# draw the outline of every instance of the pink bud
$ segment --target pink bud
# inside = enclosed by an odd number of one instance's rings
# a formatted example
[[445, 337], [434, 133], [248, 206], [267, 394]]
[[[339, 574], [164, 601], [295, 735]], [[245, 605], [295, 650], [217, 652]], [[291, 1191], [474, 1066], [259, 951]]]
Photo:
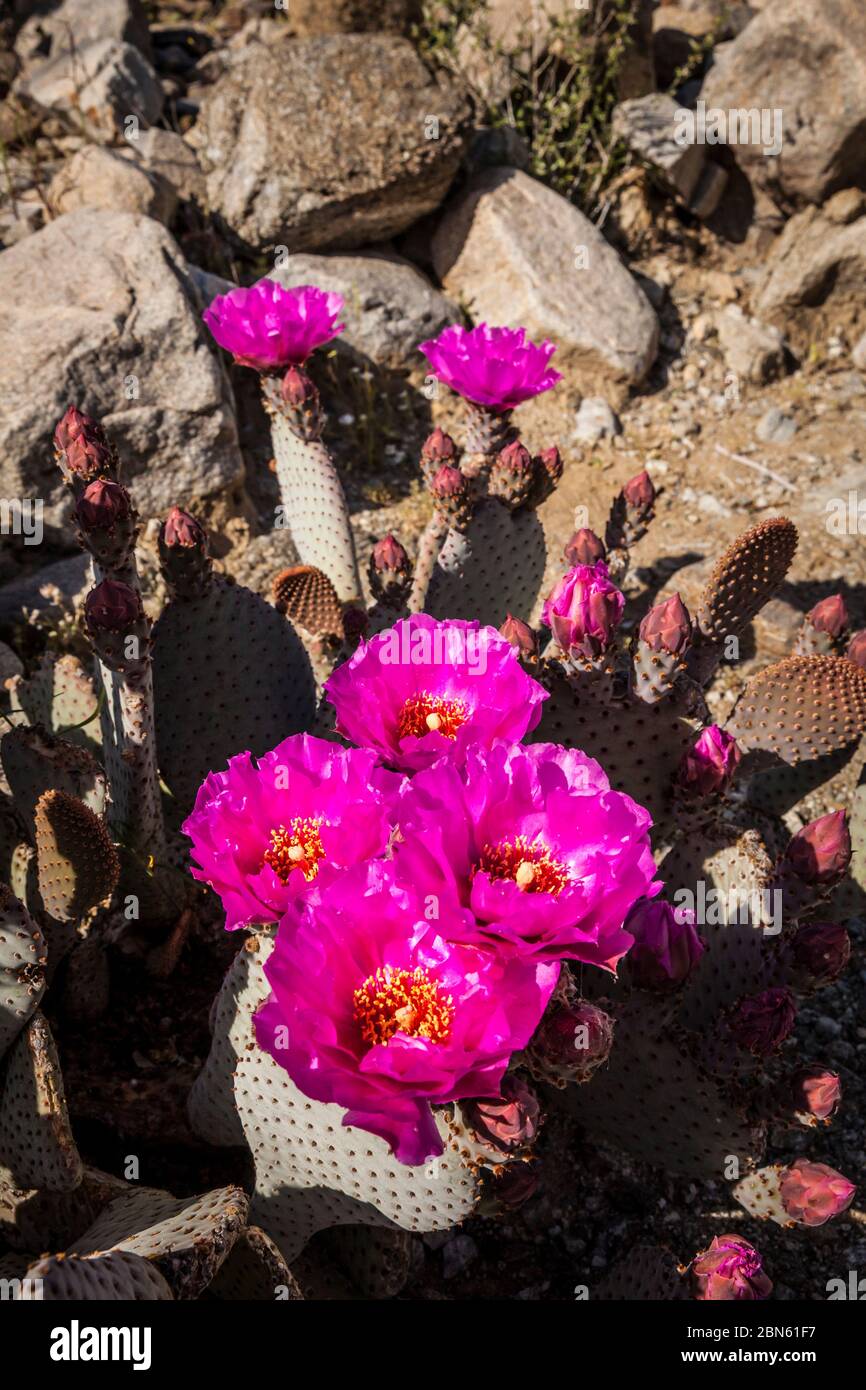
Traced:
[[730, 1020], [731, 1030], [738, 1045], [758, 1056], [768, 1056], [777, 1051], [790, 1033], [796, 1021], [797, 1010], [794, 998], [788, 988], [774, 987], [740, 1001]]
[[523, 621], [515, 618], [509, 613], [498, 632], [515, 647], [521, 655], [530, 659], [537, 656], [538, 648], [536, 636], [532, 629]]
[[622, 494], [629, 510], [636, 512], [643, 520], [648, 516], [653, 506], [656, 494], [654, 486], [648, 472], [645, 470], [628, 481], [622, 489]]
[[168, 513], [162, 529], [162, 542], [169, 548], [179, 547], [186, 548], [203, 548], [207, 542], [207, 532], [194, 516], [178, 507], [173, 507]]
[[101, 426], [96, 420], [78, 409], [75, 405], [70, 405], [55, 428], [54, 441], [56, 449], [60, 452], [66, 451], [74, 441], [83, 438], [99, 443], [108, 444]]
[[536, 460], [552, 484], [556, 486], [562, 478], [564, 466], [559, 450], [555, 445], [539, 452]]
[[737, 1235], [721, 1235], [713, 1238], [710, 1246], [696, 1256], [691, 1266], [696, 1300], [702, 1301], [743, 1301], [764, 1300], [772, 1291], [773, 1285], [763, 1269], [761, 1256], [751, 1244]]
[[807, 978], [812, 987], [829, 984], [839, 976], [847, 966], [851, 952], [851, 940], [844, 926], [832, 923], [810, 923], [799, 928], [792, 939], [792, 955], [797, 966]]
[[125, 633], [141, 619], [143, 612], [140, 595], [121, 581], [106, 579], [89, 591], [85, 601], [84, 610], [86, 626], [93, 632], [103, 631]]
[[550, 629], [557, 644], [563, 652], [573, 652], [588, 658], [597, 657], [607, 649], [621, 620], [625, 602], [623, 594], [609, 581], [607, 567], [602, 561], [593, 566], [576, 566], [554, 587], [544, 605], [542, 620]]
[[811, 822], [793, 836], [786, 849], [784, 858], [793, 871], [806, 882], [818, 884], [831, 884], [841, 878], [847, 870], [851, 856], [851, 843], [846, 810], [840, 810], [825, 815]]
[[642, 641], [654, 652], [666, 652], [673, 655], [682, 653], [691, 641], [692, 626], [689, 614], [677, 593], [649, 610], [640, 625], [639, 634]]
[[392, 572], [398, 574], [404, 573], [409, 567], [409, 558], [406, 550], [390, 532], [387, 536], [378, 541], [372, 550], [372, 563], [376, 571], [380, 573]]
[[697, 796], [706, 796], [721, 792], [727, 789], [741, 760], [741, 753], [733, 737], [715, 724], [705, 728], [692, 748], [686, 752], [680, 765], [678, 779], [680, 787], [689, 794]]
[[797, 1223], [810, 1227], [820, 1226], [847, 1209], [852, 1201], [857, 1187], [840, 1173], [826, 1165], [799, 1159], [785, 1170], [780, 1183], [780, 1192], [785, 1211]]
[[820, 601], [807, 615], [808, 620], [817, 631], [824, 632], [834, 638], [838, 638], [849, 624], [849, 617], [843, 597], [839, 594], [834, 594]]
[[835, 1114], [841, 1101], [841, 1083], [838, 1074], [819, 1068], [807, 1068], [798, 1072], [791, 1078], [790, 1087], [792, 1104], [796, 1113], [811, 1117], [815, 1121], [827, 1121]]
[[434, 498], [444, 500], [457, 498], [468, 493], [468, 484], [467, 480], [460, 470], [448, 464], [443, 464], [434, 475], [430, 484], [430, 489]]
[[505, 1153], [511, 1153], [530, 1144], [538, 1132], [541, 1121], [540, 1106], [534, 1093], [520, 1077], [513, 1074], [506, 1076], [502, 1083], [502, 1094], [500, 1098], [470, 1100], [462, 1104], [462, 1113], [465, 1121], [481, 1142], [489, 1144]]
[[576, 531], [566, 546], [564, 552], [565, 559], [572, 566], [594, 566], [599, 560], [604, 561], [606, 557], [606, 548], [603, 542], [597, 534], [589, 528], [582, 528]]
[[508, 472], [520, 475], [531, 475], [533, 467], [532, 458], [529, 452], [519, 440], [514, 440], [499, 453], [497, 459], [498, 464]]
[[849, 659], [866, 670], [866, 628], [858, 631], [851, 637], [846, 654]]
[[307, 372], [295, 365], [290, 365], [285, 374], [280, 385], [280, 395], [284, 402], [297, 409], [318, 403], [319, 394], [314, 382]]
[[131, 500], [126, 489], [119, 484], [105, 479], [98, 479], [88, 484], [77, 505], [75, 515], [84, 531], [97, 530], [109, 531], [118, 523], [126, 520], [130, 517], [132, 510]]
[[639, 901], [626, 919], [623, 928], [634, 936], [635, 941], [626, 958], [630, 976], [640, 989], [658, 989], [681, 983], [690, 975], [706, 949], [695, 928], [693, 914], [659, 899]]
[[531, 1048], [533, 1056], [542, 1067], [556, 1076], [582, 1081], [607, 1060], [613, 1044], [614, 1022], [607, 1013], [586, 1000], [578, 1000], [572, 1004], [562, 1002], [549, 1005], [532, 1039]]
[[422, 447], [422, 458], [426, 461], [435, 462], [445, 462], [455, 458], [457, 450], [453, 438], [441, 429], [437, 426], [427, 438]]

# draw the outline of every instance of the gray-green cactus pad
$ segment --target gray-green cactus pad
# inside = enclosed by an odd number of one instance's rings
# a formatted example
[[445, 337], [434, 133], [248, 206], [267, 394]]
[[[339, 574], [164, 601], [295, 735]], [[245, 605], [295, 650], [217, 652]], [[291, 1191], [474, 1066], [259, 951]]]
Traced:
[[83, 1168], [70, 1126], [59, 1062], [50, 1029], [43, 1015], [37, 1011], [11, 1048], [7, 1057], [0, 1108], [0, 1184], [21, 1190], [46, 1189], [56, 1192], [75, 1188], [81, 1180]]
[[106, 1301], [171, 1301], [174, 1296], [166, 1280], [149, 1260], [127, 1251], [117, 1250], [89, 1257], [81, 1257], [74, 1254], [46, 1257], [31, 1265], [25, 1276], [27, 1283], [21, 1301], [62, 1301], [83, 1302]]
[[45, 988], [46, 946], [41, 932], [22, 904], [5, 884], [0, 883], [0, 1058], [2, 1058], [38, 1005]]

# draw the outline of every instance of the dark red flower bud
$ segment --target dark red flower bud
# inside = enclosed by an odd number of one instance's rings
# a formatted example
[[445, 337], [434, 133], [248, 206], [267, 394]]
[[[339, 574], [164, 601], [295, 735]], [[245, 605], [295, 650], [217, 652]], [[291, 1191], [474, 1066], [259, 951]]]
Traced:
[[780, 1183], [780, 1193], [785, 1211], [796, 1223], [811, 1227], [820, 1226], [847, 1209], [853, 1200], [857, 1188], [844, 1175], [824, 1164], [798, 1159], [785, 1170]]
[[811, 822], [793, 836], [786, 849], [784, 857], [791, 869], [806, 882], [818, 884], [830, 884], [841, 878], [847, 870], [851, 857], [851, 843], [846, 810], [839, 810], [825, 815]]
[[409, 558], [406, 551], [391, 533], [377, 542], [372, 551], [372, 563], [377, 572], [382, 573], [392, 572], [400, 575], [409, 569]]
[[737, 1044], [759, 1056], [768, 1056], [777, 1051], [792, 1030], [796, 1021], [797, 1009], [793, 994], [786, 988], [774, 987], [740, 1001], [731, 1018], [731, 1029]]
[[849, 624], [849, 617], [843, 597], [839, 594], [834, 594], [820, 601], [807, 615], [808, 620], [817, 631], [824, 632], [833, 638], [837, 640]]
[[538, 1132], [541, 1122], [540, 1106], [534, 1092], [519, 1076], [512, 1074], [506, 1076], [502, 1083], [502, 1096], [498, 1098], [471, 1100], [462, 1104], [463, 1119], [479, 1140], [505, 1153], [511, 1153], [530, 1144]]
[[725, 791], [732, 780], [742, 755], [733, 737], [715, 724], [705, 728], [692, 748], [687, 751], [682, 760], [678, 773], [678, 785], [690, 795], [707, 796]]
[[709, 1247], [696, 1256], [691, 1267], [695, 1298], [700, 1301], [750, 1301], [766, 1299], [772, 1291], [773, 1285], [763, 1269], [761, 1256], [751, 1244], [736, 1234], [714, 1237]]
[[651, 511], [654, 503], [656, 494], [654, 486], [648, 472], [644, 470], [628, 481], [622, 489], [622, 494], [628, 508], [639, 515], [641, 519], [645, 519]]
[[440, 428], [436, 427], [425, 441], [422, 447], [422, 459], [431, 462], [446, 462], [455, 458], [457, 451], [454, 439]]
[[695, 928], [692, 914], [659, 899], [638, 901], [626, 920], [623, 928], [634, 936], [635, 941], [626, 958], [630, 976], [639, 989], [660, 989], [681, 983], [690, 975], [706, 949]]
[[95, 633], [102, 631], [114, 633], [126, 633], [137, 624], [143, 615], [141, 597], [137, 592], [124, 583], [106, 578], [88, 593], [84, 607], [85, 621], [88, 629]]
[[538, 645], [536, 636], [533, 630], [523, 621], [515, 618], [509, 613], [498, 632], [515, 647], [522, 656], [529, 659], [534, 659], [538, 652]]
[[654, 652], [666, 652], [673, 655], [679, 654], [685, 650], [691, 640], [692, 624], [688, 612], [677, 593], [665, 601], [651, 608], [640, 624], [639, 634], [641, 639]]
[[504, 448], [497, 456], [498, 462], [506, 471], [517, 474], [532, 475], [532, 459], [530, 453], [520, 441], [516, 439]]
[[851, 952], [850, 934], [840, 924], [815, 922], [804, 925], [797, 930], [791, 944], [792, 955], [796, 966], [811, 987], [822, 986], [835, 980], [847, 966]]
[[866, 628], [858, 631], [851, 637], [846, 654], [849, 659], [866, 670]]
[[194, 516], [178, 507], [173, 507], [168, 514], [163, 525], [161, 538], [164, 545], [170, 548], [178, 547], [187, 548], [203, 548], [207, 542], [207, 532]]
[[578, 1000], [574, 1003], [554, 1002], [549, 1005], [531, 1042], [533, 1062], [553, 1081], [585, 1081], [609, 1056], [613, 1043], [614, 1023], [612, 1018], [600, 1008], [585, 1000]]
[[541, 451], [537, 457], [537, 462], [541, 467], [552, 485], [556, 486], [562, 478], [564, 466], [559, 450], [555, 445]]
[[317, 388], [310, 375], [297, 365], [291, 365], [286, 371], [281, 383], [280, 390], [281, 397], [286, 404], [298, 409], [309, 406], [318, 405], [319, 395]]
[[796, 1113], [804, 1117], [811, 1123], [828, 1121], [836, 1112], [841, 1101], [842, 1088], [838, 1074], [822, 1068], [806, 1068], [799, 1071], [791, 1078], [790, 1085], [791, 1102]]
[[589, 528], [582, 528], [576, 531], [566, 546], [564, 552], [564, 558], [572, 567], [581, 566], [594, 566], [599, 560], [604, 561], [607, 553], [605, 545], [599, 536]]
[[538, 1178], [534, 1166], [529, 1163], [518, 1160], [507, 1163], [492, 1174], [488, 1184], [486, 1205], [502, 1210], [513, 1211], [525, 1204], [538, 1190]]
[[55, 446], [58, 452], [65, 452], [76, 439], [84, 438], [96, 443], [107, 444], [107, 439], [99, 422], [78, 409], [75, 405], [70, 405], [55, 428], [54, 439]]
[[468, 493], [468, 481], [460, 470], [448, 464], [443, 464], [435, 473], [430, 484], [431, 492], [435, 499], [449, 500], [456, 499]]
[[132, 506], [130, 496], [124, 487], [112, 481], [100, 478], [88, 484], [77, 505], [75, 514], [78, 522], [85, 531], [96, 530], [109, 531], [120, 522], [128, 520], [132, 512]]

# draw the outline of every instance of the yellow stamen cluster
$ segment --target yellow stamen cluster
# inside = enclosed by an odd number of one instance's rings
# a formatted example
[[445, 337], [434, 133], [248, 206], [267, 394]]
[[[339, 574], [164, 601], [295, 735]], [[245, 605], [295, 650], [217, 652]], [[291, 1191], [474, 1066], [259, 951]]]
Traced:
[[470, 712], [464, 701], [447, 699], [421, 692], [407, 698], [399, 715], [397, 732], [399, 738], [410, 736], [421, 737], [432, 731], [437, 731], [446, 737], [453, 740], [461, 726], [466, 723]]
[[282, 825], [270, 831], [270, 848], [264, 853], [264, 860], [284, 883], [288, 882], [290, 873], [295, 869], [301, 869], [307, 882], [313, 881], [318, 872], [318, 861], [325, 855], [320, 834], [321, 818], [298, 818], [291, 819], [288, 826]]
[[399, 968], [381, 967], [353, 992], [354, 1016], [359, 1024], [363, 1040], [370, 1045], [387, 1044], [397, 1032], [413, 1037], [423, 1037], [437, 1043], [445, 1043], [450, 1035], [455, 1011], [452, 996], [446, 994], [425, 967], [420, 966], [411, 971]]
[[566, 866], [552, 856], [549, 850], [540, 842], [529, 842], [525, 836], [519, 836], [512, 840], [484, 846], [478, 868], [495, 880], [511, 879], [525, 892], [558, 894], [567, 886], [570, 880]]

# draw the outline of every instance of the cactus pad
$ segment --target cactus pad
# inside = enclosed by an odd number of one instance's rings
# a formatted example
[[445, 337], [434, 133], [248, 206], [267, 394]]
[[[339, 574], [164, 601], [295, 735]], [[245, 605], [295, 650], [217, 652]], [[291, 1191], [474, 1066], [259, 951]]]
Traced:
[[480, 623], [499, 627], [508, 613], [528, 621], [537, 602], [546, 567], [547, 551], [543, 527], [536, 513], [530, 510], [511, 511], [498, 500], [486, 499], [478, 504], [466, 530], [450, 530], [446, 535], [432, 572], [422, 609], [437, 619], [477, 619]]
[[103, 823], [84, 803], [62, 791], [50, 791], [43, 794], [36, 807], [35, 824], [39, 891], [44, 909], [55, 921], [75, 922], [98, 904], [111, 897], [117, 885], [120, 869], [118, 855]]
[[100, 817], [104, 813], [106, 800], [106, 785], [103, 771], [90, 751], [51, 734], [41, 726], [17, 728], [4, 734], [0, 740], [0, 760], [18, 811], [31, 835], [35, 833], [35, 818], [36, 804], [44, 792], [50, 789], [61, 791], [80, 800]]
[[313, 635], [342, 635], [342, 607], [332, 583], [326, 574], [310, 565], [296, 565], [280, 571], [271, 582], [274, 606], [294, 623]]
[[38, 1005], [45, 989], [45, 943], [41, 932], [20, 902], [5, 884], [0, 883], [0, 1058], [2, 1058]]
[[737, 539], [724, 553], [715, 566], [696, 613], [697, 626], [706, 637], [715, 642], [722, 642], [726, 636], [740, 634], [775, 592], [784, 579], [797, 548], [798, 534], [793, 522], [781, 517], [762, 522]]
[[23, 1300], [88, 1302], [99, 1301], [166, 1301], [174, 1299], [170, 1287], [157, 1268], [146, 1259], [127, 1251], [117, 1250], [82, 1258], [76, 1255], [45, 1257], [29, 1267], [24, 1276], [28, 1283], [22, 1296]]
[[267, 1234], [258, 1227], [252, 1226], [246, 1228], [239, 1236], [208, 1290], [209, 1296], [232, 1301], [297, 1301], [304, 1298], [301, 1290], [275, 1244]]
[[30, 678], [16, 678], [11, 684], [10, 699], [14, 722], [40, 725], [68, 741], [97, 751], [101, 742], [98, 696], [91, 677], [77, 657], [71, 654], [65, 654], [56, 659], [46, 654]]
[[43, 1015], [37, 1011], [9, 1051], [0, 1106], [0, 1172], [6, 1183], [20, 1190], [48, 1188], [52, 1193], [77, 1187], [83, 1171], [80, 1157], [70, 1129], [59, 1062], [50, 1029]]
[[675, 1257], [669, 1250], [659, 1246], [637, 1246], [608, 1273], [591, 1296], [596, 1299], [608, 1301], [657, 1301], [682, 1300], [690, 1298], [688, 1286]]
[[726, 727], [744, 751], [761, 751], [775, 754], [787, 764], [798, 764], [801, 760], [822, 757], [856, 741], [866, 729], [866, 671], [845, 657], [817, 656], [790, 656], [767, 668], [751, 679], [738, 700]]

